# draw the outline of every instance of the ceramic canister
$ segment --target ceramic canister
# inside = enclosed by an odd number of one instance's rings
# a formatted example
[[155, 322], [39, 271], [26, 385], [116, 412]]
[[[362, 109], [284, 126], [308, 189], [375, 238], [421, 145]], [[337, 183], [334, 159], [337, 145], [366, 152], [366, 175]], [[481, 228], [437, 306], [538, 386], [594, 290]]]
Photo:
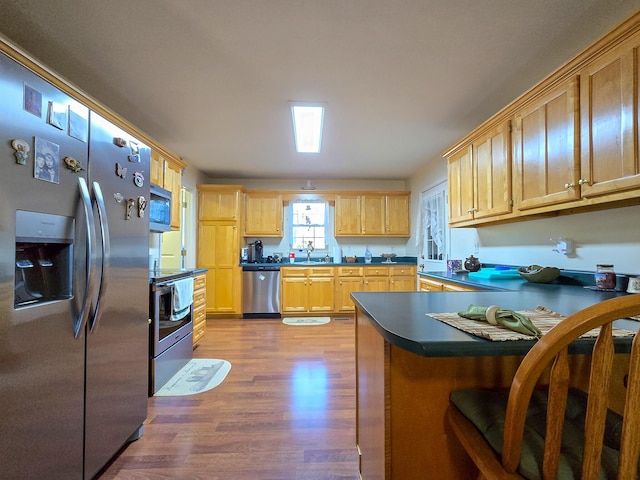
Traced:
[[630, 293], [640, 293], [640, 277], [629, 277], [627, 288], [627, 292]]

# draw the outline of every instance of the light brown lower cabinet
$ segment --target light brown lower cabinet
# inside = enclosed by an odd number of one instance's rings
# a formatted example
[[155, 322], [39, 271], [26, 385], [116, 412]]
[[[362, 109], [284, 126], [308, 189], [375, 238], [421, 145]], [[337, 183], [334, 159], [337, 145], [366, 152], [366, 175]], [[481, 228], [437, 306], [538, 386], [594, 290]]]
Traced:
[[336, 272], [337, 276], [335, 286], [335, 310], [340, 313], [352, 313], [356, 310], [354, 304], [350, 296], [352, 292], [358, 292], [363, 290], [363, 267], [347, 266], [336, 267]]
[[295, 267], [281, 267], [281, 313], [331, 313], [334, 309], [334, 276], [333, 267], [311, 267], [307, 268]]
[[471, 286], [454, 283], [428, 277], [420, 276], [418, 281], [418, 285], [419, 291], [433, 292], [434, 291], [449, 291], [453, 292], [458, 291], [477, 291], [482, 289], [476, 288]]
[[352, 292], [366, 291], [375, 292], [404, 291], [416, 291], [416, 266], [410, 265], [350, 265], [319, 267], [281, 267], [281, 313], [352, 313], [356, 310], [350, 296]]
[[416, 267], [410, 266], [390, 266], [389, 269], [389, 291], [396, 292], [416, 291]]
[[194, 275], [193, 315], [193, 342], [194, 346], [200, 341], [205, 334], [206, 330], [206, 273], [205, 272]]

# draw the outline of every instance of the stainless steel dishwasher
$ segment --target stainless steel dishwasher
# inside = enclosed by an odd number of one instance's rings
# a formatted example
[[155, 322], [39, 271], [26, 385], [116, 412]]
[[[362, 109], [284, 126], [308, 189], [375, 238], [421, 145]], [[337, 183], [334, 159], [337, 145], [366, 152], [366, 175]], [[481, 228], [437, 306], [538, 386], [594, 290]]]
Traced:
[[242, 282], [242, 298], [243, 318], [280, 318], [280, 265], [243, 265]]

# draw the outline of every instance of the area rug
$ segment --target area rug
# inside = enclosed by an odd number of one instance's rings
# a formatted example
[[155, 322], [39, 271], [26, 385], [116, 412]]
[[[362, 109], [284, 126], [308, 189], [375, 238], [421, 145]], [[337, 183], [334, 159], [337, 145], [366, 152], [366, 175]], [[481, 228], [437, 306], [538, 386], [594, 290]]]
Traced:
[[283, 323], [287, 325], [300, 326], [315, 325], [319, 325], [326, 324], [330, 322], [330, 317], [292, 317], [288, 318], [284, 318]]
[[178, 396], [191, 395], [204, 392], [212, 389], [221, 384], [231, 369], [231, 365], [228, 361], [217, 359], [192, 359], [167, 382], [154, 396]]

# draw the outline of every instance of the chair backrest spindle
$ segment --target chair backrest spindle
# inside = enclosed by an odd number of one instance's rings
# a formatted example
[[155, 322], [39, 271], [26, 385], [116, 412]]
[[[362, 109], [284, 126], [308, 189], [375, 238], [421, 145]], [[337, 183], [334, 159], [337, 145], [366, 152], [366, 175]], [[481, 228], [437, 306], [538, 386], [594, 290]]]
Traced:
[[640, 336], [636, 334], [633, 343], [632, 352], [630, 358], [629, 371], [627, 379], [627, 391], [624, 410], [624, 415], [625, 421], [622, 428], [621, 446], [620, 451], [618, 480], [623, 480], [629, 478], [633, 478], [637, 475], [638, 463], [638, 459], [640, 452], [640, 340]]
[[564, 348], [557, 355], [552, 366], [549, 387], [547, 418], [544, 455], [543, 460], [543, 472], [544, 478], [556, 478], [558, 469], [559, 457], [566, 403], [570, 379], [570, 375], [568, 355], [568, 349]]

